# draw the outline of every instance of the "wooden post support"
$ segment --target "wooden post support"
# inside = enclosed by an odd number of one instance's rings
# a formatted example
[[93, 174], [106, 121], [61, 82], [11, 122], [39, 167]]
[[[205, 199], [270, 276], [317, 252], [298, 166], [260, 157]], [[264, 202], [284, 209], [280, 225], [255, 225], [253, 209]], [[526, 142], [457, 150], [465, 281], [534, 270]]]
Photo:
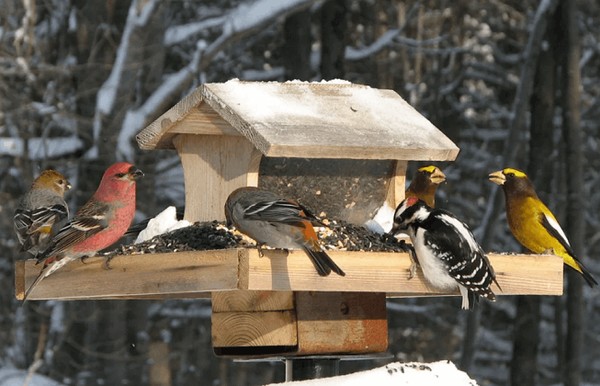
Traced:
[[257, 186], [261, 154], [256, 149], [244, 136], [224, 136], [180, 134], [173, 138], [173, 143], [177, 149], [183, 166], [185, 182], [185, 219], [191, 222], [202, 221], [224, 220], [224, 204], [229, 194], [237, 188], [245, 186]]
[[387, 349], [387, 317], [384, 293], [320, 292], [233, 291], [229, 292], [213, 293], [212, 338], [216, 355], [248, 355], [252, 356], [279, 355], [357, 354], [382, 352]]
[[407, 161], [396, 160], [394, 168], [392, 177], [389, 181], [389, 185], [385, 201], [391, 208], [395, 209], [400, 203], [404, 199], [405, 191], [406, 177]]
[[212, 292], [212, 339], [214, 351], [218, 355], [274, 355], [294, 352], [298, 343], [296, 323], [296, 313], [294, 309], [293, 292], [255, 291], [232, 291], [228, 292]]

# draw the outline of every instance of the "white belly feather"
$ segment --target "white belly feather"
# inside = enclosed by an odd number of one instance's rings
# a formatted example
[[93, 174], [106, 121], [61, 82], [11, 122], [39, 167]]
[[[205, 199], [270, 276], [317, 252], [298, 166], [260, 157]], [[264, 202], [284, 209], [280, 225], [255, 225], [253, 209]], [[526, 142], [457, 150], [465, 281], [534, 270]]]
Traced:
[[426, 280], [434, 288], [443, 291], [451, 291], [457, 289], [459, 286], [457, 281], [449, 275], [443, 262], [437, 257], [433, 255], [425, 245], [424, 236], [425, 230], [421, 228], [418, 228], [415, 236], [412, 231], [410, 233], [417, 258]]

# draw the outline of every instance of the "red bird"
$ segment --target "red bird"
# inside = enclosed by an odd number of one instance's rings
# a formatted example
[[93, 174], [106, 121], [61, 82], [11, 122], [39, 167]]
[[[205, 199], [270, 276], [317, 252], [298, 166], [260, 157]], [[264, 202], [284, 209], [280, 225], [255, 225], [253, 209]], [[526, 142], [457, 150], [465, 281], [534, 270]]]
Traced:
[[316, 234], [313, 225], [324, 225], [297, 202], [281, 198], [272, 192], [253, 187], [244, 187], [233, 191], [229, 196], [225, 205], [225, 213], [228, 226], [234, 225], [239, 231], [254, 239], [260, 252], [263, 244], [276, 248], [289, 249], [302, 249], [311, 259], [319, 275], [326, 276], [333, 271], [341, 276], [345, 276], [344, 272], [321, 248]]
[[130, 225], [134, 217], [136, 206], [136, 180], [144, 174], [132, 164], [120, 162], [111, 166], [105, 171], [99, 186], [94, 194], [87, 203], [82, 206], [71, 220], [54, 236], [48, 249], [38, 257], [38, 263], [43, 262], [43, 267], [39, 275], [25, 293], [25, 300], [39, 282], [68, 263], [82, 257], [95, 255], [99, 251], [112, 245], [122, 237]]

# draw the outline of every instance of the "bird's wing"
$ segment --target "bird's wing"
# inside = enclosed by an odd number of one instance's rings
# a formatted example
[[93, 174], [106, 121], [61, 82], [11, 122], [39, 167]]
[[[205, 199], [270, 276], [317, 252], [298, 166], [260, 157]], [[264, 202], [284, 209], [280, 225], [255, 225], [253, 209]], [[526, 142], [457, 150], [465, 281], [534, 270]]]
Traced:
[[542, 212], [540, 215], [540, 221], [543, 226], [553, 237], [557, 239], [560, 243], [571, 256], [576, 256], [564, 232], [555, 218], [546, 214]]
[[36, 232], [41, 228], [46, 226], [50, 226], [68, 217], [68, 208], [62, 204], [56, 204], [52, 206], [43, 207], [28, 211], [18, 210], [15, 214], [15, 224], [19, 223], [19, 227], [24, 227], [25, 225], [27, 234], [32, 234]]
[[267, 221], [269, 222], [303, 226], [303, 221], [318, 222], [318, 220], [303, 207], [296, 202], [285, 200], [272, 200], [270, 201], [262, 201], [248, 206], [244, 211], [244, 218], [251, 220]]
[[[473, 288], [472, 284], [484, 280], [487, 274], [489, 274], [489, 280], [493, 281], [501, 288], [496, 280], [494, 270], [483, 250], [476, 240], [466, 224], [459, 220], [448, 212], [441, 210], [437, 211], [441, 214], [437, 217], [431, 216], [430, 232], [426, 232], [424, 238], [429, 247], [436, 251], [447, 267], [449, 274], [460, 283], [472, 289], [476, 289], [477, 287]], [[464, 269], [467, 264], [471, 264], [476, 258], [480, 258], [480, 265], [478, 269], [468, 277], [464, 277]]]
[[428, 228], [429, 231], [425, 233], [425, 242], [433, 249], [440, 253], [441, 258], [446, 264], [451, 274], [459, 268], [456, 264], [461, 260], [464, 260], [474, 252], [484, 254], [480, 246], [474, 239], [466, 224], [448, 214], [442, 214], [438, 217], [430, 216]]
[[61, 229], [54, 237], [51, 245], [43, 254], [38, 257], [38, 262], [43, 261], [46, 257], [59, 254], [65, 251], [71, 247], [87, 239], [93, 235], [107, 228], [108, 224], [107, 214], [110, 208], [108, 204], [97, 202], [89, 202], [82, 207], [75, 217]]

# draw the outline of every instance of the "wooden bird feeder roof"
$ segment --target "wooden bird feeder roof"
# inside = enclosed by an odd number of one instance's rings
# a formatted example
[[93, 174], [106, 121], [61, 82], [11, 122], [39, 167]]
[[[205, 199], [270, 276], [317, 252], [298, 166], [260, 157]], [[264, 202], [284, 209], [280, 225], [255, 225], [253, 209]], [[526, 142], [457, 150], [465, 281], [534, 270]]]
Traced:
[[202, 85], [170, 109], [137, 135], [138, 144], [142, 149], [173, 148], [172, 138], [177, 134], [243, 135], [265, 156], [276, 157], [374, 159], [447, 161], [455, 159], [459, 151], [457, 146], [394, 91], [377, 89], [367, 86], [341, 82], [312, 83], [295, 81], [283, 83], [273, 82], [248, 82], [233, 80], [225, 83], [211, 83]]

